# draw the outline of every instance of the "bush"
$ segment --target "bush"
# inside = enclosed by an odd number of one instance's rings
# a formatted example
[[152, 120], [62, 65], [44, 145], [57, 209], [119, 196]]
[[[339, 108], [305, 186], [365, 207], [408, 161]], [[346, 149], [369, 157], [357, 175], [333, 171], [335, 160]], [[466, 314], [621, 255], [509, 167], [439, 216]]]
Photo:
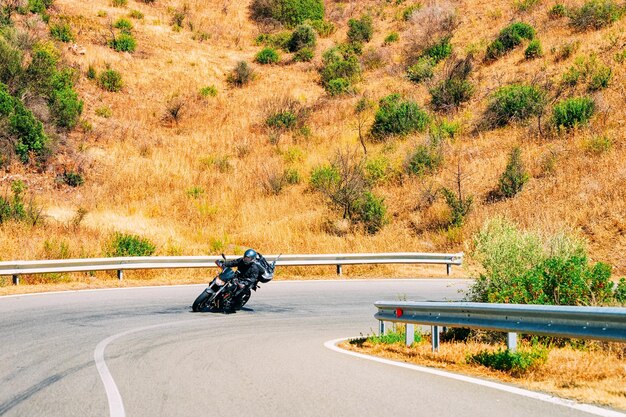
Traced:
[[14, 100], [14, 112], [9, 117], [9, 132], [17, 138], [17, 143], [15, 146], [15, 150], [20, 159], [23, 163], [27, 163], [29, 159], [29, 153], [32, 152], [36, 155], [41, 156], [47, 151], [48, 138], [44, 131], [42, 123], [35, 118], [32, 112], [25, 107], [19, 100]]
[[114, 23], [113, 27], [119, 29], [124, 33], [130, 34], [132, 29], [133, 29], [133, 25], [129, 20], [124, 18], [120, 18]]
[[417, 83], [427, 80], [433, 77], [434, 73], [434, 69], [435, 63], [433, 59], [429, 57], [421, 57], [414, 65], [410, 66], [407, 70], [407, 76], [410, 81]]
[[296, 27], [292, 34], [287, 46], [290, 52], [296, 52], [306, 47], [310, 48], [314, 48], [316, 44], [317, 39], [316, 34], [313, 28], [310, 25], [304, 24]]
[[287, 130], [295, 128], [298, 122], [298, 116], [293, 112], [289, 110], [281, 111], [277, 113], [270, 115], [266, 120], [265, 125], [273, 129], [283, 130]]
[[473, 203], [473, 196], [469, 196], [464, 198], [447, 188], [442, 188], [441, 192], [442, 192], [444, 199], [450, 210], [450, 226], [459, 228], [463, 225], [465, 218], [470, 211]]
[[487, 110], [487, 114], [493, 126], [503, 126], [513, 121], [524, 121], [531, 117], [541, 115], [547, 103], [546, 91], [536, 86], [519, 84], [513, 84], [499, 88], [494, 92], [490, 99]]
[[347, 79], [343, 78], [337, 78], [329, 81], [326, 86], [326, 91], [332, 96], [337, 96], [350, 93], [352, 91], [351, 84]]
[[262, 34], [257, 36], [255, 40], [257, 45], [263, 45], [284, 50], [289, 52], [289, 43], [292, 37], [292, 32], [288, 31], [286, 31], [273, 34]]
[[227, 82], [232, 85], [239, 87], [242, 87], [250, 83], [255, 77], [254, 71], [247, 62], [241, 60], [236, 66], [231, 73], [227, 76]]
[[443, 154], [441, 148], [438, 146], [419, 145], [411, 155], [407, 162], [407, 170], [410, 175], [421, 176], [431, 174], [437, 171], [441, 167], [443, 160]]
[[129, 0], [111, 0], [111, 3], [113, 7], [124, 7], [127, 5], [128, 1]]
[[70, 129], [74, 128], [78, 122], [83, 109], [83, 101], [78, 98], [78, 94], [70, 87], [66, 87], [59, 90], [54, 91], [50, 99], [50, 107], [51, 113], [55, 120], [56, 125]]
[[308, 20], [304, 23], [307, 23], [315, 29], [319, 36], [324, 38], [329, 36], [337, 30], [335, 26], [332, 22], [328, 22], [320, 19], [318, 20]]
[[399, 36], [397, 32], [393, 32], [386, 36], [384, 40], [384, 44], [386, 45], [400, 41], [399, 40]]
[[276, 20], [284, 24], [288, 27], [294, 27], [305, 22], [307, 20], [315, 21], [316, 20], [323, 20], [324, 16], [324, 4], [322, 0], [253, 0], [250, 6], [253, 18], [257, 20], [270, 19]]
[[43, 96], [50, 94], [50, 82], [52, 78], [57, 71], [57, 67], [60, 57], [59, 51], [55, 48], [53, 44], [49, 42], [43, 42], [35, 45], [32, 52], [32, 59], [26, 71], [26, 77], [30, 87]]
[[502, 29], [497, 39], [492, 42], [488, 47], [485, 59], [488, 61], [494, 60], [502, 56], [522, 43], [522, 39], [532, 40], [535, 35], [535, 30], [528, 24], [521, 22], [516, 22]]
[[528, 181], [529, 177], [524, 167], [521, 157], [521, 150], [519, 147], [515, 147], [509, 155], [509, 158], [505, 170], [500, 177], [498, 189], [502, 196], [506, 198], [511, 198], [521, 191], [525, 183]]
[[473, 85], [468, 80], [457, 78], [451, 78], [442, 81], [429, 91], [431, 95], [431, 103], [435, 110], [446, 111], [459, 107], [463, 103], [469, 101], [473, 95], [474, 89]]
[[580, 9], [574, 10], [570, 13], [571, 25], [578, 30], [582, 31], [592, 29], [598, 30], [615, 22], [621, 18], [625, 10], [612, 0], [589, 0]]
[[328, 92], [337, 91], [337, 87], [345, 87], [344, 90], [359, 79], [361, 72], [361, 67], [358, 59], [355, 54], [347, 51], [341, 52], [339, 48], [335, 47], [326, 51], [322, 56], [323, 64], [320, 70], [322, 84]]
[[561, 3], [557, 3], [549, 10], [548, 14], [551, 20], [552, 19], [556, 19], [564, 17], [567, 15], [567, 11], [566, 7], [562, 4]]
[[62, 177], [62, 181], [66, 184], [71, 187], [76, 187], [80, 186], [84, 184], [84, 180], [83, 176], [79, 173], [72, 171], [67, 172], [67, 171], [63, 173]]
[[144, 18], [144, 14], [141, 11], [137, 10], [132, 10], [128, 16], [134, 19], [140, 20]]
[[72, 32], [70, 25], [67, 23], [59, 23], [50, 26], [50, 35], [55, 39], [62, 42], [72, 42], [75, 38]]
[[201, 88], [199, 94], [203, 97], [213, 97], [217, 96], [218, 92], [217, 88], [216, 87], [212, 85], [213, 86], [208, 86]]
[[[406, 338], [406, 328], [401, 328], [399, 329], [394, 329], [394, 331], [388, 332], [382, 335], [374, 335], [367, 337], [366, 341], [373, 344], [389, 344], [404, 343]], [[414, 343], [418, 343], [422, 341], [422, 335], [418, 330], [414, 335]]]
[[542, 47], [540, 41], [537, 39], [533, 39], [529, 44], [524, 53], [526, 59], [529, 60], [537, 58], [543, 55]]
[[11, 182], [11, 190], [13, 194], [12, 199], [8, 196], [0, 196], [0, 224], [1, 224], [9, 220], [15, 220], [20, 221], [26, 219], [29, 211], [27, 210], [24, 204], [22, 195], [27, 186], [20, 180], [16, 180]]
[[278, 53], [273, 48], [267, 47], [256, 54], [255, 61], [261, 64], [275, 64], [280, 61], [280, 57]]
[[625, 304], [626, 304], [626, 278], [622, 277], [619, 281], [616, 287], [614, 295], [615, 300], [620, 303]]
[[415, 102], [408, 100], [403, 100], [399, 94], [392, 94], [380, 100], [380, 106], [375, 116], [374, 123], [371, 130], [372, 136], [377, 140], [384, 140], [387, 136], [394, 135], [405, 135], [417, 131], [423, 132], [428, 125], [430, 119], [427, 113], [421, 109]]
[[377, 197], [368, 191], [363, 194], [363, 196], [354, 203], [354, 207], [355, 219], [365, 227], [365, 231], [369, 234], [374, 234], [381, 230], [384, 225], [388, 222], [386, 214], [386, 207], [384, 203], [384, 199]]
[[306, 48], [301, 49], [294, 54], [293, 59], [296, 62], [310, 62], [314, 57], [314, 53], [313, 49], [304, 47]]
[[153, 255], [157, 247], [149, 240], [136, 235], [124, 234], [116, 232], [112, 237], [109, 243], [109, 246], [106, 251], [106, 257], [130, 257], [149, 256]]
[[511, 373], [517, 376], [522, 375], [534, 367], [541, 365], [547, 361], [547, 350], [543, 349], [534, 348], [530, 351], [520, 351], [512, 352], [509, 350], [498, 349], [495, 353], [485, 350], [473, 355], [468, 355], [466, 362], [471, 363], [479, 364], [494, 369]]
[[4, 84], [0, 82], [0, 117], [5, 117], [12, 113], [14, 108], [14, 99], [8, 91], [8, 87]]
[[134, 52], [136, 48], [136, 41], [132, 35], [127, 33], [121, 33], [109, 41], [109, 46], [116, 51], [121, 52]]
[[0, 34], [0, 56], [3, 56], [0, 60], [0, 82], [9, 85], [15, 84], [21, 78], [23, 71], [22, 64], [23, 54], [21, 50], [13, 45], [5, 39], [5, 37]]
[[588, 90], [592, 92], [600, 90], [608, 87], [612, 76], [612, 70], [610, 67], [602, 66], [597, 69], [597, 70], [591, 77], [588, 86]]
[[367, 15], [363, 15], [360, 19], [350, 19], [348, 22], [349, 29], [347, 35], [349, 41], [353, 43], [366, 43], [370, 41], [373, 34], [373, 24], [371, 16]]
[[373, 185], [378, 183], [382, 183], [386, 181], [390, 176], [392, 168], [388, 159], [384, 157], [378, 157], [376, 158], [372, 158], [367, 160], [364, 167], [365, 171], [365, 176], [369, 184]]
[[586, 97], [579, 97], [577, 98], [571, 98], [560, 101], [553, 107], [553, 121], [556, 127], [568, 129], [581, 125], [587, 124], [594, 113], [595, 109], [595, 104], [592, 98]]
[[452, 45], [450, 44], [450, 40], [451, 36], [445, 36], [439, 40], [431, 46], [425, 50], [423, 55], [432, 59], [435, 64], [451, 55], [452, 51]]
[[98, 82], [101, 88], [107, 91], [113, 92], [117, 92], [121, 90], [123, 86], [122, 78], [120, 73], [112, 69], [107, 69], [100, 74], [98, 78]]

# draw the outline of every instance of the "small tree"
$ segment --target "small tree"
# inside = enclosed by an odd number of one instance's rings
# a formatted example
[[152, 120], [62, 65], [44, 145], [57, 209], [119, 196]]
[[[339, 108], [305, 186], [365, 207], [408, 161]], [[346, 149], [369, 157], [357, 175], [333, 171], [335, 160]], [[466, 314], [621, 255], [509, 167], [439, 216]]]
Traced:
[[365, 43], [370, 41], [373, 34], [373, 24], [371, 16], [367, 15], [363, 15], [360, 19], [350, 19], [348, 22], [349, 29], [347, 34], [349, 42], [354, 42]]
[[462, 192], [462, 182], [465, 178], [461, 169], [460, 159], [457, 163], [457, 169], [455, 173], [456, 192], [444, 187], [441, 191], [447, 204], [451, 211], [450, 225], [456, 227], [462, 226], [466, 216], [471, 209], [473, 201], [473, 196], [464, 196]]
[[500, 177], [498, 189], [502, 196], [506, 198], [511, 198], [521, 191], [525, 183], [529, 180], [529, 176], [524, 167], [521, 157], [521, 150], [519, 147], [515, 147], [511, 152], [505, 170]]

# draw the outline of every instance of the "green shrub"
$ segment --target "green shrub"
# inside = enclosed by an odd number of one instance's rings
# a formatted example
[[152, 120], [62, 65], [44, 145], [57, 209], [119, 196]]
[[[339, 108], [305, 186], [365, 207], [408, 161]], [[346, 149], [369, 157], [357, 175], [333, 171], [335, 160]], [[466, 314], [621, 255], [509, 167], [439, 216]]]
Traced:
[[310, 48], [314, 48], [316, 44], [317, 38], [315, 30], [309, 25], [305, 24], [296, 27], [292, 34], [287, 46], [290, 52], [296, 52], [306, 47]]
[[416, 11], [422, 8], [422, 4], [421, 3], [417, 3], [409, 6], [403, 9], [401, 13], [401, 19], [405, 21], [409, 21], [413, 15], [415, 11]]
[[399, 41], [399, 36], [397, 32], [393, 32], [391, 33], [385, 37], [384, 42], [385, 45], [390, 45], [388, 44], [394, 43]]
[[548, 14], [551, 20], [552, 19], [556, 19], [564, 17], [567, 15], [567, 11], [566, 7], [562, 4], [561, 3], [557, 3], [549, 10]]
[[67, 171], [63, 173], [62, 177], [62, 181], [66, 184], [71, 187], [78, 187], [83, 185], [84, 184], [84, 180], [83, 176], [79, 173], [72, 171], [67, 172]]
[[626, 304], [626, 278], [622, 277], [619, 281], [616, 287], [614, 295], [615, 300], [620, 303], [625, 304]]
[[586, 97], [578, 97], [576, 98], [570, 98], [562, 100], [555, 105], [553, 109], [553, 120], [556, 127], [567, 129], [586, 124], [595, 112], [595, 104], [592, 98]]
[[417, 83], [427, 80], [432, 78], [434, 74], [434, 69], [435, 63], [433, 59], [429, 57], [420, 57], [414, 65], [410, 66], [407, 70], [407, 76], [410, 81]]
[[284, 110], [271, 115], [266, 119], [265, 124], [269, 127], [273, 129], [283, 130], [287, 130], [295, 128], [298, 122], [298, 116], [293, 112], [289, 110]]
[[104, 106], [95, 109], [95, 114], [100, 117], [106, 118], [110, 118], [112, 116], [112, 112], [111, 108]]
[[239, 87], [242, 87], [250, 83], [255, 77], [255, 73], [248, 63], [244, 61], [240, 61], [233, 70], [227, 77], [227, 82], [232, 85]]
[[12, 113], [14, 108], [14, 103], [15, 99], [11, 95], [8, 90], [8, 87], [4, 84], [0, 82], [0, 117], [5, 117]]
[[295, 184], [299, 184], [302, 180], [300, 173], [297, 169], [291, 168], [287, 169], [286, 169], [284, 173], [284, 177], [287, 183], [292, 185]]
[[62, 42], [71, 42], [75, 40], [75, 38], [72, 32], [70, 25], [67, 23], [58, 23], [50, 26], [50, 35], [55, 39]]
[[520, 12], [528, 11], [529, 10], [535, 6], [540, 0], [516, 0], [515, 4], [515, 8]]
[[371, 130], [372, 135], [375, 139], [380, 141], [391, 135], [405, 135], [417, 131], [423, 132], [428, 125], [430, 119], [427, 113], [421, 109], [415, 102], [408, 100], [403, 100], [399, 94], [392, 94], [380, 100], [380, 106], [375, 116], [374, 123]]
[[108, 69], [100, 73], [98, 80], [100, 87], [107, 91], [113, 92], [117, 92], [121, 90], [123, 86], [122, 75], [117, 71], [112, 69]]
[[450, 43], [451, 36], [445, 36], [439, 40], [431, 46], [425, 50], [423, 56], [429, 57], [433, 60], [435, 64], [446, 58], [451, 55], [452, 51], [452, 46]]
[[410, 156], [407, 162], [407, 172], [412, 175], [418, 176], [428, 175], [436, 172], [441, 166], [443, 162], [443, 154], [441, 148], [437, 146], [418, 145], [414, 152]]
[[213, 97], [217, 96], [218, 92], [218, 91], [216, 87], [212, 85], [213, 86], [208, 86], [201, 88], [199, 92], [202, 97]]
[[355, 214], [355, 220], [360, 223], [365, 227], [365, 231], [369, 234], [374, 234], [381, 230], [382, 228], [388, 221], [386, 214], [386, 207], [384, 203], [384, 199], [377, 197], [368, 191], [363, 194], [363, 196], [355, 202], [353, 210]]
[[123, 18], [119, 18], [114, 24], [113, 27], [119, 29], [124, 33], [130, 34], [133, 28], [133, 24], [127, 19]]
[[44, 131], [42, 123], [36, 119], [32, 112], [25, 107], [19, 100], [15, 100], [13, 113], [9, 117], [8, 123], [9, 127], [9, 132], [17, 138], [17, 142], [15, 146], [15, 152], [23, 163], [27, 163], [29, 159], [29, 153], [32, 152], [38, 156], [42, 156], [47, 150], [48, 138]]
[[378, 183], [382, 183], [386, 181], [390, 176], [391, 168], [389, 160], [383, 156], [372, 158], [367, 159], [364, 167], [365, 171], [365, 176], [368, 182], [373, 185]]
[[529, 44], [526, 49], [524, 53], [526, 59], [529, 60], [537, 58], [542, 56], [543, 54], [541, 43], [538, 39], [533, 39]]
[[22, 195], [26, 188], [26, 185], [20, 180], [11, 181], [11, 190], [13, 194], [12, 199], [8, 196], [0, 196], [0, 224], [10, 220], [20, 221], [26, 219], [31, 210], [27, 210], [24, 204]]
[[129, 0], [111, 0], [111, 3], [113, 7], [124, 7], [127, 5], [128, 1]]
[[284, 31], [273, 34], [262, 34], [257, 36], [255, 40], [257, 45], [263, 45], [284, 50], [289, 52], [289, 43], [292, 37], [292, 32], [288, 31]]
[[97, 75], [95, 67], [93, 65], [89, 65], [88, 69], [86, 73], [86, 77], [89, 79], [96, 79]]
[[593, 135], [583, 143], [583, 148], [585, 152], [589, 154], [598, 156], [609, 152], [613, 146], [613, 142], [609, 136], [605, 135]]
[[322, 0], [253, 0], [250, 6], [253, 19], [260, 20], [271, 18], [284, 24], [288, 27], [294, 27], [305, 22], [307, 20], [315, 21], [316, 20], [323, 20], [324, 16], [324, 4]]
[[439, 144], [445, 140], [453, 140], [459, 132], [460, 128], [460, 124], [457, 122], [453, 122], [442, 119], [437, 122], [438, 123], [433, 123], [430, 128], [430, 138], [433, 144]]
[[365, 43], [370, 41], [373, 34], [373, 24], [371, 16], [367, 15], [363, 15], [360, 19], [350, 19], [348, 22], [349, 29], [347, 35], [349, 41], [353, 43]]
[[588, 90], [592, 92], [600, 90], [608, 87], [612, 76], [612, 68], [605, 66], [600, 66], [596, 71], [591, 77], [588, 86]]
[[485, 58], [488, 62], [494, 60], [502, 56], [522, 43], [522, 39], [532, 40], [535, 35], [535, 30], [528, 24], [521, 22], [516, 22], [504, 28], [499, 34], [498, 38], [495, 40], [488, 46]]
[[499, 178], [499, 182], [498, 189], [502, 196], [506, 198], [511, 198], [521, 191], [525, 183], [529, 180], [529, 176], [524, 167], [521, 157], [521, 149], [515, 146], [509, 155], [508, 161], [505, 170]]
[[541, 365], [547, 361], [547, 349], [534, 348], [529, 351], [521, 351], [512, 352], [508, 350], [499, 349], [495, 352], [485, 350], [473, 355], [468, 355], [466, 361], [471, 364], [479, 364], [494, 369], [511, 373], [517, 376], [522, 375], [533, 368]]
[[109, 41], [109, 46], [113, 49], [118, 52], [134, 52], [136, 48], [136, 41], [132, 35], [127, 33], [121, 33]]
[[130, 257], [149, 256], [153, 255], [156, 249], [156, 246], [146, 238], [135, 235], [116, 232], [112, 237], [106, 250], [106, 257]]
[[42, 42], [36, 44], [33, 49], [31, 61], [26, 71], [26, 75], [29, 86], [41, 95], [48, 95], [50, 91], [50, 82], [52, 78], [57, 71], [57, 66], [59, 62], [60, 56], [59, 52], [51, 42]]
[[450, 78], [442, 81], [428, 91], [431, 93], [431, 104], [435, 110], [444, 111], [448, 111], [458, 107], [462, 104], [470, 100], [474, 91], [474, 87], [468, 80], [459, 78]]
[[624, 13], [624, 9], [618, 5], [614, 0], [589, 0], [579, 9], [571, 11], [570, 16], [570, 24], [578, 30], [582, 31], [592, 29], [598, 30], [615, 22], [621, 18]]
[[341, 179], [340, 175], [339, 170], [331, 165], [323, 165], [313, 169], [310, 178], [310, 183], [312, 187], [317, 190], [322, 190], [331, 188], [339, 184]]
[[78, 98], [78, 94], [70, 87], [65, 87], [58, 90], [54, 90], [50, 99], [50, 110], [55, 122], [58, 126], [70, 129], [74, 128], [78, 122], [83, 109], [83, 101]]
[[23, 71], [22, 63], [23, 55], [22, 51], [13, 45], [0, 34], [0, 56], [3, 56], [0, 60], [0, 82], [9, 85], [13, 85], [22, 77]]
[[314, 57], [314, 50], [306, 47], [299, 50], [294, 54], [293, 59], [296, 62], [310, 62]]
[[332, 96], [337, 96], [350, 93], [352, 91], [351, 84], [347, 79], [343, 78], [337, 78], [329, 81], [326, 86], [326, 91]]
[[445, 187], [441, 189], [444, 199], [450, 210], [450, 218], [449, 225], [458, 228], [462, 226], [466, 217], [470, 212], [473, 202], [473, 196], [469, 196], [465, 198], [449, 189]]
[[493, 93], [488, 104], [487, 113], [490, 123], [494, 126], [503, 126], [515, 120], [524, 121], [531, 117], [540, 115], [543, 111], [547, 103], [547, 96], [544, 90], [536, 86], [519, 84], [513, 84], [499, 88]]
[[[388, 332], [382, 335], [374, 335], [367, 337], [366, 341], [373, 344], [388, 344], [405, 343], [406, 335], [405, 337], [406, 331], [404, 327], [399, 329], [394, 329], [394, 331]], [[414, 333], [414, 343], [418, 343], [422, 341], [422, 336], [419, 331]]]
[[133, 10], [129, 13], [129, 17], [135, 19], [140, 20], [144, 18], [144, 14], [141, 11], [137, 10]]
[[[358, 80], [361, 74], [361, 67], [358, 59], [355, 54], [345, 51], [342, 52], [339, 48], [335, 47], [326, 51], [322, 57], [323, 64], [320, 71], [322, 85], [330, 92], [331, 82], [333, 80], [332, 90], [336, 92], [336, 87], [340, 87], [347, 82], [347, 85], [345, 89]], [[335, 80], [340, 80], [339, 82]]]
[[307, 23], [313, 27], [320, 37], [325, 38], [332, 34], [336, 31], [336, 27], [332, 22], [328, 22], [321, 19], [316, 20], [308, 20], [304, 23]]
[[278, 53], [273, 48], [267, 47], [257, 53], [255, 57], [255, 61], [261, 64], [275, 64], [280, 61], [280, 57]]

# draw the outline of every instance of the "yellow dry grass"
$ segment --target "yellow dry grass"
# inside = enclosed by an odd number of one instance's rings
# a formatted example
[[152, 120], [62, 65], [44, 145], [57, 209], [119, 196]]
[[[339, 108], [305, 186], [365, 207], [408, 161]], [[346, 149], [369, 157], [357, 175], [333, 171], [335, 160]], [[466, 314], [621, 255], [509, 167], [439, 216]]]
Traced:
[[[47, 173], [33, 173], [16, 163], [1, 178], [2, 188], [15, 179], [24, 179], [47, 220], [44, 226], [4, 223], [0, 228], [0, 260], [100, 256], [112, 231], [138, 233], [155, 241], [159, 255], [187, 255], [237, 253], [250, 246], [264, 253], [312, 253], [467, 250], [471, 235], [490, 217], [503, 214], [524, 227], [545, 231], [571, 229], [588, 239], [592, 259], [612, 264], [617, 274], [626, 273], [626, 170], [624, 125], [626, 108], [626, 69], [611, 59], [626, 41], [626, 18], [605, 29], [584, 33], [573, 32], [564, 21], [549, 21], [546, 11], [552, 5], [542, 1], [529, 12], [519, 13], [509, 0], [461, 1], [456, 5], [460, 24], [451, 42], [459, 54], [484, 47], [513, 18], [533, 23], [544, 46], [545, 57], [525, 62], [521, 47], [491, 65], [478, 64], [472, 77], [477, 93], [459, 112], [446, 116], [462, 123], [462, 137], [446, 146], [446, 168], [427, 179], [409, 178], [377, 186], [375, 192], [385, 198], [391, 222], [374, 236], [357, 231], [343, 235], [328, 233], [328, 220], [337, 218], [319, 194], [310, 191], [306, 185], [311, 168], [330, 159], [338, 149], [359, 149], [353, 109], [358, 97], [328, 99], [320, 85], [317, 70], [324, 49], [345, 39], [347, 20], [369, 11], [374, 17], [376, 32], [368, 47], [379, 48], [390, 31], [398, 31], [402, 42], [385, 47], [387, 62], [383, 68], [365, 72], [358, 90], [374, 100], [397, 91], [427, 106], [429, 95], [426, 86], [409, 83], [403, 76], [402, 51], [412, 24], [396, 19], [401, 7], [385, 1], [327, 3], [327, 15], [340, 29], [328, 39], [320, 39], [314, 62], [268, 66], [254, 65], [258, 78], [245, 88], [231, 88], [225, 77], [240, 59], [251, 62], [258, 49], [253, 40], [260, 30], [248, 17], [248, 1], [161, 0], [152, 5], [131, 1], [127, 8], [113, 8], [108, 0], [81, 1], [56, 0], [52, 14], [69, 16], [84, 56], [64, 49], [65, 60], [85, 72], [90, 64], [100, 72], [108, 66], [121, 72], [125, 83], [122, 93], [105, 92], [84, 76], [77, 87], [85, 103], [84, 118], [93, 129], [77, 129], [67, 138], [76, 150], [56, 157]], [[512, 81], [556, 80], [574, 58], [558, 63], [550, 51], [567, 41], [580, 41], [576, 56], [594, 53], [614, 70], [610, 87], [594, 95], [601, 109], [589, 127], [553, 138], [539, 138], [535, 126], [513, 126], [476, 135], [470, 134], [494, 88]], [[431, 227], [447, 217], [447, 209], [442, 202], [422, 211], [415, 208], [425, 188], [452, 185], [452, 169], [459, 159], [466, 174], [465, 193], [475, 195], [475, 206], [462, 230], [451, 232]], [[310, 135], [284, 134], [276, 145], [271, 143], [263, 126], [269, 104], [288, 96], [309, 109]], [[496, 184], [511, 148], [519, 144], [533, 177], [518, 197], [491, 205], [482, 199]], [[111, 23], [138, 8], [146, 17], [133, 21], [138, 47], [134, 54], [115, 52], [104, 44]], [[297, 168], [304, 180], [300, 185], [289, 186], [278, 196], [267, 195], [259, 184], [267, 169]], [[411, 149], [426, 136], [417, 134], [385, 144], [368, 144], [369, 155], [385, 155], [399, 170]], [[54, 175], [65, 167], [84, 169], [86, 185], [75, 189], [55, 184]], [[605, 134], [612, 140], [612, 150], [598, 155], [586, 151], [585, 143], [593, 134]], [[173, 11], [186, 5], [189, 24], [176, 32], [170, 24]], [[179, 122], [164, 119], [170, 100], [182, 100], [184, 104]], [[218, 97], [199, 98], [200, 88], [215, 85]], [[556, 161], [552, 172], [542, 170], [542, 161], [552, 155]], [[109, 108], [113, 116], [106, 118], [95, 113], [98, 108]], [[75, 221], [79, 209], [87, 211], [82, 221]], [[291, 151], [303, 155], [294, 161], [288, 156]]]
[[475, 342], [459, 343], [447, 342], [441, 343], [439, 352], [432, 352], [430, 341], [425, 341], [408, 347], [401, 343], [384, 345], [365, 342], [361, 347], [345, 342], [339, 345], [343, 348], [358, 352], [425, 366], [444, 369], [448, 371], [496, 380], [582, 402], [614, 407], [626, 411], [626, 351], [623, 344], [598, 344], [581, 350], [570, 347], [550, 348], [546, 363], [531, 370], [521, 376], [515, 377], [503, 371], [498, 371], [479, 365], [466, 364], [466, 357], [484, 350], [494, 351], [497, 347], [488, 344]]

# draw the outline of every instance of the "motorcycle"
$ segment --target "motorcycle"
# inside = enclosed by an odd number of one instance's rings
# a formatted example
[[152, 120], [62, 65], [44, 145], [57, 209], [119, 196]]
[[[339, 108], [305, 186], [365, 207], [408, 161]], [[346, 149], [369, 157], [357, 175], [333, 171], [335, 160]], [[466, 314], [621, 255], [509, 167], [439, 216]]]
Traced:
[[[230, 298], [234, 296], [238, 288], [237, 277], [238, 273], [229, 267], [224, 267], [219, 263], [215, 262], [222, 270], [211, 282], [205, 290], [197, 297], [192, 306], [192, 311], [197, 312], [205, 310], [214, 311], [218, 311], [223, 309], [226, 301]], [[251, 295], [251, 288], [245, 288], [237, 297], [233, 306], [237, 310], [241, 309], [248, 301]], [[258, 287], [256, 284], [252, 289], [256, 291]]]

